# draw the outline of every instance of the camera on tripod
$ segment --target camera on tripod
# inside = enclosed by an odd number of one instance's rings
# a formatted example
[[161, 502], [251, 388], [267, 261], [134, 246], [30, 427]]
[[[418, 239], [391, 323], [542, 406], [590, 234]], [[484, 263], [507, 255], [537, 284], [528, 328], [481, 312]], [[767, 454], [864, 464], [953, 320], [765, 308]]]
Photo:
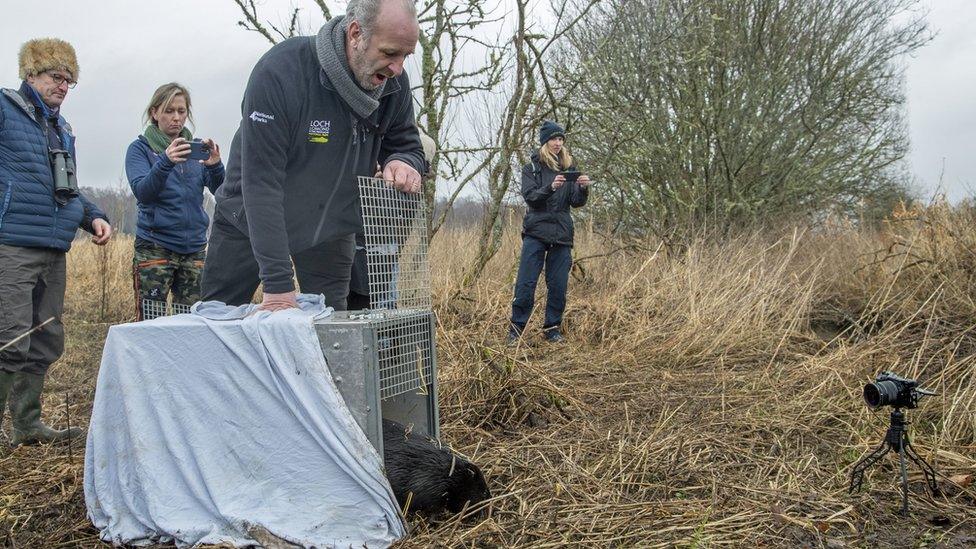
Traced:
[[919, 381], [898, 376], [891, 372], [883, 371], [876, 376], [875, 382], [864, 385], [863, 394], [864, 400], [870, 408], [877, 409], [883, 406], [891, 406], [890, 423], [883, 442], [875, 450], [864, 456], [853, 466], [851, 474], [849, 492], [853, 493], [859, 491], [862, 485], [865, 471], [890, 451], [898, 453], [902, 485], [902, 514], [907, 515], [909, 510], [908, 493], [908, 480], [906, 458], [916, 464], [922, 471], [929, 488], [934, 495], [939, 493], [935, 470], [920, 456], [916, 453], [910, 442], [908, 435], [908, 426], [903, 409], [917, 409], [920, 397], [936, 395], [933, 391], [919, 388]]
[[870, 408], [875, 409], [885, 406], [890, 406], [894, 408], [904, 408], [913, 409], [917, 408], [919, 399], [924, 396], [933, 396], [937, 394], [927, 389], [918, 388], [919, 381], [901, 377], [891, 372], [883, 371], [878, 374], [874, 383], [865, 384], [863, 391], [864, 400]]

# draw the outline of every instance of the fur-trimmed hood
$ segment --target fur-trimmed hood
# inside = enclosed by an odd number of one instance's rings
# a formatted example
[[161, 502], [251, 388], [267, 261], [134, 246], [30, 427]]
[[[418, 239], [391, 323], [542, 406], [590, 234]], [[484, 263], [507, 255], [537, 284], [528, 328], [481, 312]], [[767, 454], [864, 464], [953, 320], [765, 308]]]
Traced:
[[37, 75], [49, 70], [63, 70], [69, 72], [73, 80], [77, 81], [79, 77], [79, 69], [75, 51], [71, 43], [55, 38], [40, 38], [31, 40], [23, 44], [19, 53], [19, 77], [24, 80], [31, 75]]

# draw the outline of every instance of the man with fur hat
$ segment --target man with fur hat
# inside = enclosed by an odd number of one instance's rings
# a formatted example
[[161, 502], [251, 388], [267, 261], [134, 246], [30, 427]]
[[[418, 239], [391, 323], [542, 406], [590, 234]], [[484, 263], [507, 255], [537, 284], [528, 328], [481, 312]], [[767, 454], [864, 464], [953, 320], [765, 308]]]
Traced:
[[76, 84], [79, 73], [75, 51], [69, 43], [58, 39], [47, 38], [28, 41], [22, 47], [19, 55], [20, 89], [0, 89], [0, 419], [8, 401], [12, 422], [12, 445], [56, 442], [81, 435], [81, 429], [54, 430], [41, 422], [41, 395], [46, 373], [50, 365], [61, 356], [64, 345], [64, 332], [61, 320], [66, 282], [66, 254], [79, 227], [91, 233], [96, 244], [103, 245], [111, 238], [112, 230], [105, 214], [78, 192], [74, 174], [75, 140], [72, 130], [59, 111], [69, 90]]

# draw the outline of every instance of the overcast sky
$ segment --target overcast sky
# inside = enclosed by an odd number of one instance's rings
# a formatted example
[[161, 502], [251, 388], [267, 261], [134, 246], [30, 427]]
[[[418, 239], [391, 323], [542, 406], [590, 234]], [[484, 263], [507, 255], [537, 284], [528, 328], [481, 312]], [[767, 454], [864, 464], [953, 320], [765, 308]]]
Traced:
[[[270, 45], [263, 37], [236, 26], [241, 14], [232, 0], [106, 0], [90, 1], [68, 0], [0, 0], [0, 86], [18, 86], [17, 53], [22, 43], [34, 37], [56, 36], [71, 42], [79, 55], [80, 83], [66, 98], [62, 111], [78, 134], [79, 180], [83, 186], [119, 185], [126, 146], [142, 131], [142, 113], [154, 89], [164, 82], [177, 81], [190, 88], [198, 136], [214, 138], [226, 151], [239, 122], [241, 95], [251, 67]], [[976, 102], [973, 98], [976, 84], [976, 3], [972, 0], [925, 0], [935, 40], [907, 62], [908, 111], [912, 145], [911, 168], [926, 195], [935, 193], [941, 177], [942, 188], [953, 201], [976, 193]], [[304, 6], [310, 20], [317, 13], [312, 1], [293, 0], [257, 0], [268, 17], [283, 17], [293, 5]], [[406, 67], [411, 76], [418, 73], [415, 60]]]

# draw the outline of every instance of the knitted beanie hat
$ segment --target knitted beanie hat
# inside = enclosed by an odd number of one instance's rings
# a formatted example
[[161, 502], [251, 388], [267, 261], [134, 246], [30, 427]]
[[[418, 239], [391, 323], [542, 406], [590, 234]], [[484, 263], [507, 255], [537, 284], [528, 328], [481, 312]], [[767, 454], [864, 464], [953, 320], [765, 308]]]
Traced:
[[543, 123], [540, 129], [540, 144], [545, 144], [551, 139], [558, 136], [565, 137], [565, 130], [560, 126], [554, 122], [546, 119]]
[[79, 68], [74, 48], [68, 42], [54, 38], [42, 38], [31, 40], [23, 44], [19, 53], [19, 73], [22, 80], [32, 75], [36, 76], [48, 70], [62, 70], [68, 72], [73, 80], [77, 81], [79, 77]]

